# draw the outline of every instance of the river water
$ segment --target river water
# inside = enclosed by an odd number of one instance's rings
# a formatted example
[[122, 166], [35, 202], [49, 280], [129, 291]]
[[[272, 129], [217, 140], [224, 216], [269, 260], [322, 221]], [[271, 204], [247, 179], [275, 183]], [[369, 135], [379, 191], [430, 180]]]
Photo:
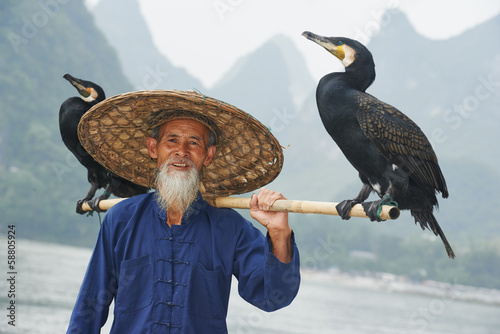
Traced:
[[[304, 273], [299, 293], [290, 307], [271, 313], [264, 313], [239, 298], [234, 284], [229, 306], [228, 323], [229, 333], [236, 334], [267, 333], [380, 333], [384, 334], [427, 333], [472, 334], [500, 333], [500, 306], [482, 303], [457, 300], [454, 293], [432, 296], [382, 289], [372, 284], [355, 284], [347, 279], [342, 280], [331, 278], [326, 274]], [[91, 253], [89, 249], [43, 243], [19, 239], [16, 244], [15, 305], [15, 326], [8, 325], [9, 303], [8, 292], [10, 288], [6, 252], [2, 251], [0, 257], [3, 278], [0, 282], [0, 295], [1, 311], [0, 333], [50, 334], [65, 333], [73, 306]], [[101, 333], [109, 333], [110, 318]], [[6, 248], [4, 235], [1, 250]]]

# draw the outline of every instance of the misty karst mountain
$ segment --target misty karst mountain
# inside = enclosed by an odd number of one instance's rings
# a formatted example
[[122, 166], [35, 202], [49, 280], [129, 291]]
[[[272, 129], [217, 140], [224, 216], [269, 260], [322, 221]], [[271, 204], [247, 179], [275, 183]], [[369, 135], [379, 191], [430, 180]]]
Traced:
[[[193, 88], [204, 90], [203, 86], [199, 80], [191, 76], [186, 70], [173, 66], [171, 62], [157, 50], [153, 43], [153, 40], [146, 23], [140, 12], [138, 0], [101, 0], [93, 10], [96, 25], [105, 35], [110, 44], [117, 50], [123, 72], [129, 77], [136, 90], [169, 89], [189, 90]], [[179, 48], [183, 45], [172, 45], [171, 48]], [[165, 33], [178, 33], [165, 31]]]

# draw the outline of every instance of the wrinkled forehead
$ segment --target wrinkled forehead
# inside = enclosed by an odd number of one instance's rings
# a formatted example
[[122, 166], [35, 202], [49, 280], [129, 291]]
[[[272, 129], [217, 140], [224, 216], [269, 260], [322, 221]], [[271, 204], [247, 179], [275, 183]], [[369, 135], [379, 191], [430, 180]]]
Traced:
[[201, 114], [193, 112], [187, 111], [161, 111], [154, 113], [149, 117], [148, 122], [148, 128], [152, 130], [160, 126], [163, 128], [164, 124], [171, 123], [174, 121], [180, 121], [174, 124], [182, 124], [187, 123], [200, 124], [205, 127], [208, 131], [208, 133], [212, 132], [214, 135], [216, 145], [219, 141], [220, 135], [220, 131], [218, 127], [212, 119]]
[[160, 130], [159, 133], [161, 137], [165, 135], [173, 137], [178, 137], [183, 136], [195, 139], [202, 140], [206, 142], [208, 141], [209, 135], [211, 130], [203, 123], [193, 119], [187, 118], [186, 119], [182, 118], [183, 119], [175, 119], [169, 120], [159, 126]]

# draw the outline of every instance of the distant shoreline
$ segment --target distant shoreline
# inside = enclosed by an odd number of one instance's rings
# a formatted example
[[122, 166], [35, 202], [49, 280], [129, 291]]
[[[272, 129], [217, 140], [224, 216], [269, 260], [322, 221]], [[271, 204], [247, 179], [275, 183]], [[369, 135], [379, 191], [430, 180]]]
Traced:
[[335, 269], [322, 271], [304, 269], [301, 273], [303, 278], [313, 281], [336, 283], [340, 285], [374, 290], [416, 294], [443, 299], [447, 299], [468, 302], [472, 302], [500, 306], [500, 290], [477, 287], [427, 280], [420, 282], [415, 282], [404, 276], [399, 276], [387, 273], [382, 273], [368, 272], [364, 274], [352, 274]]

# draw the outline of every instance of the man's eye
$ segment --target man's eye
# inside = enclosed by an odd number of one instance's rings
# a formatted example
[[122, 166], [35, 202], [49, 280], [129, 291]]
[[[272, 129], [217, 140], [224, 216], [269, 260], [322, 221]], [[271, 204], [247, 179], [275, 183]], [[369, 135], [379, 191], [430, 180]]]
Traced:
[[173, 138], [169, 139], [165, 142], [168, 144], [177, 144], [178, 140], [177, 142], [177, 139]]

